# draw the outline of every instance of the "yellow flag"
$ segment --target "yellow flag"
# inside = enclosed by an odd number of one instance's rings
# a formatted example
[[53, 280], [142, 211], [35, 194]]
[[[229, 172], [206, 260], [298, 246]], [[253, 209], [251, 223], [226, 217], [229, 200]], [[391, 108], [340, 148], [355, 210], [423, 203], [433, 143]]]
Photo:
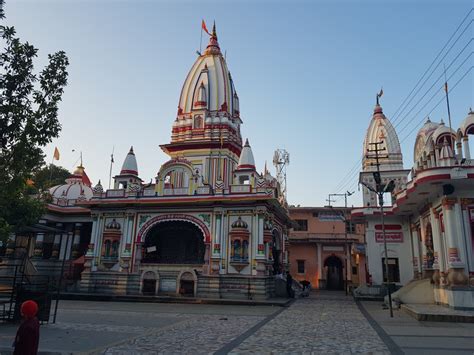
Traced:
[[53, 157], [55, 160], [59, 160], [60, 158], [60, 154], [58, 149], [57, 148], [56, 146], [54, 152]]

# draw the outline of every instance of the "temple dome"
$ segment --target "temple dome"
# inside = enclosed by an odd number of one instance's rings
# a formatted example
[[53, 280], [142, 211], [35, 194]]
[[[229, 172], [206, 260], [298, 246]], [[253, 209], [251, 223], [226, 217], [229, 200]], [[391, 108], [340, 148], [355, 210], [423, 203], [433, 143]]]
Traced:
[[133, 146], [132, 146], [129, 151], [125, 159], [120, 172], [120, 175], [131, 175], [138, 176], [138, 172], [137, 161], [133, 150]]
[[474, 134], [474, 113], [471, 109], [467, 116], [462, 122], [460, 126], [460, 129], [462, 136], [466, 136], [469, 134]]
[[77, 167], [72, 175], [66, 179], [65, 184], [58, 185], [48, 189], [53, 199], [52, 203], [62, 206], [71, 206], [75, 205], [77, 201], [85, 200], [89, 200], [93, 197], [93, 193], [90, 180], [87, 175], [82, 164]]
[[232, 223], [231, 227], [234, 228], [241, 228], [246, 229], [248, 228], [248, 224], [243, 220], [242, 220], [240, 216], [239, 216], [237, 220]]
[[248, 138], [241, 152], [237, 169], [251, 169], [255, 170], [255, 163], [253, 153], [249, 144]]
[[369, 158], [366, 157], [368, 150], [372, 150], [376, 148], [369, 143], [383, 142], [378, 148], [385, 148], [383, 155], [388, 157], [380, 159], [380, 170], [392, 170], [403, 169], [403, 162], [399, 140], [396, 132], [390, 121], [383, 113], [382, 107], [377, 104], [374, 109], [373, 116], [368, 128], [364, 142], [363, 150], [363, 170], [368, 171], [376, 168], [371, 164], [375, 162], [375, 159]]
[[439, 125], [433, 133], [432, 137], [435, 144], [443, 144], [444, 140], [443, 138], [448, 137], [449, 137], [451, 132], [451, 136], [454, 140], [456, 139], [456, 135], [455, 131], [446, 126], [442, 120]]
[[428, 118], [424, 125], [420, 129], [417, 134], [415, 142], [414, 151], [414, 161], [415, 163], [419, 161], [423, 153], [429, 153], [429, 148], [430, 139], [433, 133], [441, 124], [433, 122]]
[[189, 113], [197, 109], [206, 109], [210, 111], [225, 112], [231, 116], [238, 115], [238, 97], [229, 71], [225, 60], [220, 50], [214, 25], [213, 31], [210, 37], [208, 46], [202, 55], [199, 55], [187, 76], [181, 91], [178, 108], [178, 117], [184, 113]]

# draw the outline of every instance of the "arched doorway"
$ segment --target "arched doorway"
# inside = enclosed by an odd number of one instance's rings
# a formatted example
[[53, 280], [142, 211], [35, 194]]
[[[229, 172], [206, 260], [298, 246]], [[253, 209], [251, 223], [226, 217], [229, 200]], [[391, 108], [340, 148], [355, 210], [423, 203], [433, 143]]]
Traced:
[[145, 295], [155, 295], [156, 291], [156, 286], [157, 282], [155, 273], [150, 271], [148, 271], [144, 273], [142, 280], [142, 294]]
[[343, 290], [344, 286], [343, 273], [343, 264], [340, 258], [339, 258], [334, 255], [332, 255], [325, 260], [324, 265], [327, 269], [326, 282], [326, 288], [329, 290]]
[[144, 263], [177, 264], [203, 264], [205, 251], [204, 237], [201, 231], [197, 226], [190, 222], [178, 220], [180, 221], [164, 221], [157, 224], [149, 230], [146, 236], [143, 249], [144, 253], [142, 261]]

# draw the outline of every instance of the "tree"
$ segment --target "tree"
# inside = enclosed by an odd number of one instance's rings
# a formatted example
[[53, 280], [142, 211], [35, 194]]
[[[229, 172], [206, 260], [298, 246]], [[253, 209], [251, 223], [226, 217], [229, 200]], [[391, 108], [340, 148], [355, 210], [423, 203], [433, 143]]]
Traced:
[[41, 168], [34, 174], [32, 178], [33, 186], [33, 192], [38, 192], [45, 191], [49, 188], [57, 185], [64, 184], [66, 179], [70, 177], [71, 175], [69, 171], [63, 167], [51, 164]]
[[[62, 51], [48, 55], [49, 62], [39, 74], [35, 74], [33, 61], [37, 54], [37, 49], [27, 42], [22, 43], [16, 36], [15, 28], [0, 24], [0, 36], [4, 47], [0, 53], [0, 215], [0, 240], [4, 240], [13, 232], [26, 225], [35, 223], [44, 211], [44, 204], [41, 200], [31, 197], [28, 193], [28, 181], [44, 164], [44, 154], [41, 149], [59, 135], [61, 127], [58, 118], [58, 107], [67, 82], [67, 67], [69, 63], [66, 54]], [[4, 21], [4, 0], [0, 0], [0, 21]]]

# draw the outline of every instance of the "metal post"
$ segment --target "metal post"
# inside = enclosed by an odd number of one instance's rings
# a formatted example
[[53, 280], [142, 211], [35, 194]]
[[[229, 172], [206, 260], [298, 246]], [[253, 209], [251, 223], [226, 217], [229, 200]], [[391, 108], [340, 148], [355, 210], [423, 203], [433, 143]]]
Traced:
[[392, 303], [390, 285], [390, 279], [388, 265], [388, 257], [387, 246], [385, 228], [384, 219], [383, 198], [383, 192], [378, 193], [379, 197], [379, 201], [381, 216], [382, 229], [384, 246], [385, 262], [385, 269], [387, 282], [388, 302], [389, 300], [390, 317], [394, 318], [393, 317], [393, 314]]
[[53, 321], [53, 325], [56, 321], [57, 312], [60, 295], [61, 286], [63, 277], [65, 262], [68, 250], [69, 234], [67, 234], [66, 243], [64, 251], [64, 253], [61, 268], [60, 278], [59, 278], [57, 291], [56, 298], [55, 308], [54, 312]]
[[346, 270], [345, 285], [345, 291], [346, 297], [348, 294], [348, 281], [349, 271], [348, 248], [348, 240], [347, 225], [346, 214], [345, 216], [347, 209], [347, 193], [344, 193], [345, 203], [344, 217], [344, 221], [345, 227], [344, 225], [345, 231], [345, 249], [344, 247], [345, 253], [345, 266]]

